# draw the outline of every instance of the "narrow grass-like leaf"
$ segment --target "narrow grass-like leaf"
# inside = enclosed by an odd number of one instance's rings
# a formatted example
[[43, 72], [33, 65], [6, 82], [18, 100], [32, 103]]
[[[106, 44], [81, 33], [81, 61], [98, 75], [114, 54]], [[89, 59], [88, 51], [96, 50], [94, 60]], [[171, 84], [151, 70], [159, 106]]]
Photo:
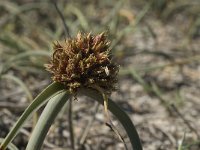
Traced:
[[178, 145], [179, 143], [178, 148], [178, 150], [184, 150], [184, 145], [183, 145], [185, 140], [186, 132], [185, 130], [184, 133], [184, 134], [182, 138], [179, 142]]
[[[16, 51], [21, 52], [25, 51], [28, 47], [21, 44], [19, 40], [16, 39], [16, 35], [13, 34], [8, 32], [9, 33], [4, 34], [0, 36], [0, 43], [1, 43], [9, 47], [10, 48], [14, 49], [12, 50], [18, 50]], [[15, 36], [15, 40], [14, 38]]]
[[139, 82], [148, 93], [149, 91], [150, 93], [151, 89], [149, 86], [139, 74], [136, 70], [132, 69], [130, 71], [131, 75], [135, 78], [135, 81], [136, 79], [138, 83]]
[[130, 31], [134, 31], [133, 32], [136, 30], [137, 26], [147, 13], [150, 9], [151, 7], [152, 2], [151, 1], [147, 3], [146, 4], [139, 14], [138, 15], [135, 20], [134, 20], [127, 26], [123, 29], [119, 31], [120, 32], [116, 35], [116, 39], [112, 42], [111, 49], [113, 49], [121, 40], [124, 36], [125, 35], [128, 33], [130, 33]]
[[34, 66], [36, 65], [32, 66], [28, 65], [30, 66], [26, 65], [28, 66], [18, 66], [20, 65], [14, 67], [17, 71], [22, 72], [27, 72], [31, 74], [31, 73], [36, 74], [42, 74], [47, 75], [45, 73], [47, 72], [45, 71], [44, 70], [44, 66], [43, 68], [39, 66]]
[[[11, 75], [5, 74], [7, 75], [4, 75], [0, 78], [5, 79], [11, 80], [18, 84], [24, 91], [26, 93], [29, 103], [31, 103], [33, 99], [33, 97], [30, 91], [23, 81], [20, 79], [12, 75]], [[33, 122], [33, 127], [36, 123], [37, 119], [37, 113], [35, 113], [33, 119], [34, 117]]]
[[80, 23], [82, 28], [86, 31], [89, 29], [89, 24], [86, 18], [83, 13], [82, 13], [80, 9], [79, 9], [73, 5], [70, 5], [68, 8], [69, 11], [75, 15], [76, 15]]
[[27, 108], [15, 124], [8, 134], [5, 139], [2, 143], [0, 147], [0, 150], [5, 150], [8, 145], [13, 139], [22, 127], [22, 126], [32, 113], [38, 109], [40, 107], [59, 91], [64, 89], [64, 88], [61, 84], [57, 83], [54, 82], [45, 89], [42, 93], [37, 96], [34, 100]]
[[35, 129], [34, 129], [32, 134], [29, 140], [26, 150], [40, 150], [45, 138], [47, 133], [49, 129], [53, 123], [56, 117], [61, 110], [64, 105], [70, 97], [72, 95], [65, 90], [64, 90], [57, 95], [52, 98], [51, 99], [48, 103], [41, 115], [37, 124], [36, 125]]
[[23, 61], [24, 58], [36, 56], [46, 56], [48, 58], [50, 55], [50, 53], [46, 51], [42, 50], [39, 50], [35, 51], [30, 51], [22, 53], [19, 54], [13, 57], [12, 57], [5, 62], [2, 67], [2, 72], [5, 72], [6, 71], [12, 66], [13, 62], [16, 63], [16, 61]]
[[[14, 144], [10, 143], [8, 146], [8, 150], [18, 150], [18, 149]], [[4, 139], [2, 138], [0, 138], [0, 142], [1, 144]]]
[[[117, 105], [110, 99], [108, 101], [108, 108], [117, 118], [123, 126], [126, 131], [127, 134], [131, 142], [133, 150], [142, 150], [142, 147], [139, 136], [131, 120], [125, 112]], [[93, 99], [97, 101], [103, 105], [104, 101], [102, 95], [96, 91], [95, 90], [87, 89], [80, 89], [79, 92], [80, 95], [85, 95], [92, 98]]]
[[24, 91], [26, 94], [29, 101], [30, 102], [32, 102], [33, 98], [31, 93], [27, 86], [25, 85], [23, 81], [16, 77], [15, 76], [6, 74], [7, 75], [3, 75], [2, 74], [1, 79], [6, 79], [11, 80], [18, 84]]

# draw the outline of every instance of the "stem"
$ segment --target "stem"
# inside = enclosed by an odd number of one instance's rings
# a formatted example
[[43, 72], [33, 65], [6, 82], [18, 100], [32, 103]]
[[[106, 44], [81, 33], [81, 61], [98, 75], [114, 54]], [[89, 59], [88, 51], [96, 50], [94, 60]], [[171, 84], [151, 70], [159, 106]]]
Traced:
[[71, 116], [73, 116], [72, 109], [73, 105], [72, 104], [72, 97], [69, 101], [69, 108], [68, 113], [69, 127], [70, 134], [71, 148], [74, 150], [75, 150], [74, 135], [73, 121], [73, 117]]
[[110, 118], [108, 110], [108, 97], [104, 90], [100, 87], [98, 86], [94, 86], [94, 89], [101, 93], [102, 96], [104, 101], [103, 106], [104, 104], [104, 109], [106, 117], [106, 124], [118, 137], [121, 142], [123, 142], [124, 145], [126, 150], [127, 150], [127, 147], [125, 142], [123, 138], [117, 129], [113, 124]]
[[64, 17], [62, 13], [58, 7], [56, 1], [52, 1], [52, 3], [53, 3], [56, 10], [58, 14], [62, 21], [64, 27], [65, 35], [69, 37], [70, 38], [71, 38], [70, 34], [69, 29], [66, 24], [65, 21]]
[[[115, 103], [110, 99], [108, 99], [108, 108], [117, 118], [123, 126], [126, 131], [127, 134], [131, 142], [132, 146], [134, 150], [142, 150], [142, 147], [139, 136], [131, 120], [127, 114]], [[79, 90], [79, 94], [81, 95], [85, 95], [92, 98], [97, 101], [103, 105], [104, 101], [102, 95], [98, 92], [95, 90], [83, 88]]]
[[81, 139], [80, 137], [80, 142], [79, 142], [81, 146], [85, 143], [86, 138], [93, 123], [95, 119], [96, 115], [96, 114], [98, 111], [99, 107], [99, 103], [97, 102], [96, 101], [94, 108], [92, 115], [93, 113], [93, 115], [88, 122], [88, 123], [82, 134]]

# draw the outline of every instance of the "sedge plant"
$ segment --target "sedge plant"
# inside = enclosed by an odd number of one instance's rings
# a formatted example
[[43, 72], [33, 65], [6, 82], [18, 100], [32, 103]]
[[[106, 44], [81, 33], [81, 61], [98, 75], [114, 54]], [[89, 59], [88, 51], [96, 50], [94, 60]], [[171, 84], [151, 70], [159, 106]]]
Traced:
[[[23, 126], [23, 125], [32, 114], [43, 105], [47, 103], [32, 133], [27, 145], [26, 150], [40, 150], [48, 131], [56, 117], [66, 102], [72, 97], [76, 97], [79, 95], [84, 95], [90, 97], [94, 100], [103, 105], [106, 115], [108, 126], [113, 126], [109, 118], [108, 111], [112, 112], [123, 126], [130, 140], [133, 150], [142, 150], [142, 148], [138, 134], [131, 120], [125, 112], [113, 101], [109, 97], [112, 92], [116, 89], [117, 77], [119, 69], [119, 66], [113, 62], [110, 46], [110, 42], [107, 37], [107, 34], [104, 32], [97, 35], [82, 33], [78, 33], [75, 38], [70, 38], [62, 42], [55, 42], [53, 48], [53, 53], [49, 64], [45, 65], [47, 70], [52, 74], [53, 83], [41, 92], [26, 109], [12, 128], [5, 138], [1, 140], [0, 150], [6, 150], [6, 148], [12, 149], [12, 141]], [[115, 129], [113, 128], [116, 133], [121, 137]]]

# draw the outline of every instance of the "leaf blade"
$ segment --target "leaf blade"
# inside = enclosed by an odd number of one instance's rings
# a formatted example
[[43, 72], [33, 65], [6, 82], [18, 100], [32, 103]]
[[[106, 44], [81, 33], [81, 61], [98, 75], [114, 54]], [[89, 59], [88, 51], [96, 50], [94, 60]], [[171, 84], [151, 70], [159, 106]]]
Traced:
[[4, 140], [1, 144], [0, 146], [0, 150], [5, 150], [8, 145], [13, 139], [22, 127], [25, 122], [34, 111], [35, 111], [41, 106], [56, 93], [59, 91], [64, 89], [64, 88], [61, 84], [54, 82], [41, 92], [33, 101], [27, 108], [15, 124], [7, 135]]

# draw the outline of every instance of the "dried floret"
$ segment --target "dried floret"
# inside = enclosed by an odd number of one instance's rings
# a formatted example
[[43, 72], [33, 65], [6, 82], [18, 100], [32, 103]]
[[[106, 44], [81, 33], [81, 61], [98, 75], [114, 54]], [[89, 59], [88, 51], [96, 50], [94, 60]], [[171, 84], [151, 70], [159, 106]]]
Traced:
[[52, 78], [55, 82], [59, 82], [65, 85], [66, 89], [67, 89], [72, 93], [76, 92], [80, 87], [84, 87], [88, 88], [97, 87], [97, 86], [104, 90], [108, 94], [117, 88], [115, 88], [117, 82], [118, 66], [112, 61], [112, 57], [110, 47], [110, 43], [107, 39], [106, 33], [102, 33], [95, 36], [91, 34], [78, 33], [77, 37], [73, 39], [68, 39], [63, 42], [55, 42], [53, 49], [54, 50], [53, 55], [51, 59], [50, 64], [46, 65], [47, 70], [52, 73]]

